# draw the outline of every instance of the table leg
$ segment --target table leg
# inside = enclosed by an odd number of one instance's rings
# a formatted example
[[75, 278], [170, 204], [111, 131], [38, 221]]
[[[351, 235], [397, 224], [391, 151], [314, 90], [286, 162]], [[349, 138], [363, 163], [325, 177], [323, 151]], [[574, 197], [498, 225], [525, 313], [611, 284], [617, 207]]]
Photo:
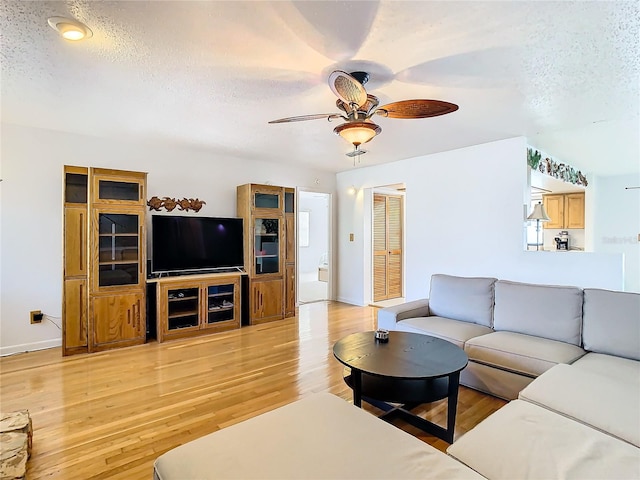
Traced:
[[453, 443], [455, 428], [455, 423], [457, 407], [457, 403], [459, 388], [459, 378], [460, 372], [455, 373], [450, 375], [448, 380], [449, 386], [448, 384], [447, 417], [447, 428], [445, 441], [449, 443]]
[[362, 397], [362, 372], [358, 370], [352, 368], [351, 373], [352, 380], [353, 384], [353, 404], [358, 407], [361, 407]]

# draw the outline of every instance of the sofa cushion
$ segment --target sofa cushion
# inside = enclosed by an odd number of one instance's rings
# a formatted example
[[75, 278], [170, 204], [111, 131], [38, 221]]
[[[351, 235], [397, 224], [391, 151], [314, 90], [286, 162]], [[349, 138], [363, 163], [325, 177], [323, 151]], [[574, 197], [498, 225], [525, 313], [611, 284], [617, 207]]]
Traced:
[[620, 381], [604, 375], [569, 365], [559, 364], [546, 371], [520, 392], [518, 398], [544, 407], [578, 421], [640, 447], [640, 383], [635, 379]]
[[495, 296], [494, 329], [527, 334], [577, 345], [581, 345], [582, 309], [583, 295], [581, 288], [573, 287], [538, 285], [499, 280], [495, 285]]
[[635, 380], [640, 382], [640, 362], [638, 361], [609, 355], [593, 353], [588, 353], [571, 364], [574, 367], [602, 374], [615, 379], [626, 382]]
[[494, 298], [494, 288], [495, 278], [465, 277], [459, 277], [441, 274], [434, 274], [431, 278], [429, 301], [430, 315], [444, 317], [466, 322], [470, 322], [490, 327], [492, 326]]
[[513, 400], [517, 398], [519, 393], [523, 389], [535, 379], [532, 377], [497, 368], [472, 361], [470, 361], [465, 369], [460, 372], [460, 384], [489, 394], [493, 396], [507, 400]]
[[584, 289], [584, 300], [583, 339], [585, 350], [624, 357], [640, 361], [640, 293], [619, 292], [596, 289]]
[[514, 400], [490, 416], [464, 435], [447, 449], [448, 453], [487, 478], [494, 480], [533, 479], [636, 479], [640, 477], [640, 449], [594, 429], [538, 406], [521, 400]]
[[479, 475], [433, 447], [337, 397], [327, 393], [319, 393], [215, 432], [180, 446], [161, 455], [154, 463], [154, 478], [158, 480], [211, 479], [359, 479], [418, 479], [464, 478], [482, 480]]
[[503, 331], [498, 331], [493, 333], [470, 339], [466, 343], [464, 349], [468, 356], [469, 360], [526, 375], [536, 377], [558, 363], [571, 363], [586, 353], [583, 349], [574, 345], [538, 337]]
[[405, 319], [397, 324], [397, 330], [429, 335], [443, 339], [455, 344], [461, 348], [463, 348], [465, 342], [471, 338], [487, 334], [493, 332], [490, 328], [482, 325], [435, 316], [429, 316], [427, 317], [421, 317]]

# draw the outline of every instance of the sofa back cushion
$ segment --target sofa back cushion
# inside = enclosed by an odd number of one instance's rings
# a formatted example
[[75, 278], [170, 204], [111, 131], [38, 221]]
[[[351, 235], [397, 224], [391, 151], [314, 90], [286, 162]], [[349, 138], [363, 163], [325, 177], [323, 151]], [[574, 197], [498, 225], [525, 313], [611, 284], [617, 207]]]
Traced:
[[628, 358], [640, 361], [640, 293], [619, 292], [596, 289], [584, 289], [584, 308], [583, 341], [585, 350]]
[[492, 326], [495, 278], [465, 277], [459, 277], [441, 274], [433, 274], [431, 280], [429, 299], [429, 307], [430, 315], [449, 318], [456, 320], [469, 322], [490, 327]]
[[494, 329], [526, 334], [581, 346], [581, 338], [583, 291], [578, 287], [538, 285], [499, 280], [495, 285], [495, 296]]

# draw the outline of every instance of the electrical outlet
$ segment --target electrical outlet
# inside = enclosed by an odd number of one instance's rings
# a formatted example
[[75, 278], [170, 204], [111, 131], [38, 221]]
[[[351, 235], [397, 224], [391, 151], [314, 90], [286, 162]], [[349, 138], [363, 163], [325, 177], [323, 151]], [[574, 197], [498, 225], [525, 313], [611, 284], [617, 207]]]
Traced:
[[30, 323], [33, 324], [41, 323], [43, 318], [43, 313], [39, 310], [35, 310], [37, 311], [31, 311], [30, 314]]

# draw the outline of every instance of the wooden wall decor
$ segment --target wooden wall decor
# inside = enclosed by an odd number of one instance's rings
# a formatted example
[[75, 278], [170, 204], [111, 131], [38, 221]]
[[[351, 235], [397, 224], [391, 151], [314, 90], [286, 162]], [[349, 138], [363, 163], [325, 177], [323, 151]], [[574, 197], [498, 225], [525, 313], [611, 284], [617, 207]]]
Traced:
[[198, 199], [184, 198], [180, 200], [176, 200], [175, 198], [165, 197], [161, 198], [154, 196], [148, 200], [147, 204], [150, 210], [160, 211], [163, 208], [169, 212], [173, 211], [176, 207], [182, 211], [187, 211], [192, 210], [198, 213], [206, 202]]

